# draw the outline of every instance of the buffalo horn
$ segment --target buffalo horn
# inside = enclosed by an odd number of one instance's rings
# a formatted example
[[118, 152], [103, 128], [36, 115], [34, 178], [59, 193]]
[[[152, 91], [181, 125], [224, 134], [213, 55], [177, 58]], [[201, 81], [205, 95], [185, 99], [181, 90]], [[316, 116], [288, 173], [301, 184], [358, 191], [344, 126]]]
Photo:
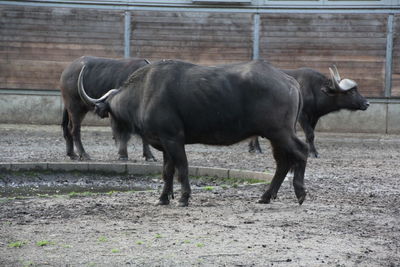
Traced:
[[91, 98], [91, 97], [87, 95], [84, 89], [83, 80], [83, 74], [85, 67], [85, 65], [83, 65], [78, 78], [78, 92], [81, 98], [86, 104], [91, 105], [95, 105], [95, 104], [103, 101], [110, 95], [115, 93], [119, 91], [118, 89], [112, 89], [98, 99]]
[[347, 91], [357, 86], [357, 83], [354, 81], [350, 79], [345, 79], [341, 80], [340, 75], [336, 66], [334, 65], [333, 64], [334, 69], [330, 68], [329, 69], [331, 74], [331, 78], [333, 83], [336, 90], [341, 91]]

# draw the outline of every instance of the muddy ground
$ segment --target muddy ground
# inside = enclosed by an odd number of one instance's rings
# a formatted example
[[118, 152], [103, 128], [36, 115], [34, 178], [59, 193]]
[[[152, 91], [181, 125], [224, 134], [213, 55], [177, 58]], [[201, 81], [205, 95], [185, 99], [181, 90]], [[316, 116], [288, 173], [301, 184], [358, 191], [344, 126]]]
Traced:
[[[256, 203], [267, 185], [192, 179], [193, 195], [189, 208], [178, 208], [175, 200], [168, 206], [154, 206], [162, 184], [158, 177], [113, 176], [87, 173], [2, 173], [0, 187], [4, 188], [12, 184], [18, 186], [52, 180], [67, 185], [72, 181], [87, 185], [92, 180], [115, 181], [116, 185], [127, 186], [134, 190], [112, 192], [75, 194], [59, 192], [54, 195], [39, 194], [17, 198], [3, 195], [0, 199], [0, 266], [239, 266], [400, 266], [400, 136], [368, 134], [349, 134], [317, 133], [317, 147], [322, 158], [309, 160], [305, 180], [309, 195], [302, 207], [297, 204], [289, 176], [280, 189], [278, 198], [271, 204], [265, 205]], [[0, 125], [0, 162], [68, 161], [64, 154], [65, 147], [60, 128], [56, 126], [28, 126]], [[199, 145], [187, 146], [188, 164], [273, 172], [275, 167], [267, 141], [263, 140], [264, 155], [248, 154], [246, 141], [230, 147], [214, 147]], [[86, 127], [83, 132], [83, 142], [94, 161], [116, 161], [116, 151], [108, 128]], [[134, 139], [130, 148], [130, 161], [142, 162], [140, 141]], [[155, 153], [156, 157], [161, 161], [161, 154]], [[179, 195], [179, 185], [175, 191]]]

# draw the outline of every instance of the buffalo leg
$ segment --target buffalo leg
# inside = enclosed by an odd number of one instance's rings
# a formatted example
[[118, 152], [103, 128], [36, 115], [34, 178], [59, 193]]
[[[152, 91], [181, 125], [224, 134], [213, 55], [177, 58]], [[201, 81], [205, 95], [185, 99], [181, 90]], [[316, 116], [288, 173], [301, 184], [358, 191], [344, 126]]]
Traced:
[[294, 173], [293, 184], [296, 196], [300, 205], [303, 203], [307, 194], [304, 185], [304, 176], [306, 164], [306, 161], [302, 162], [299, 162], [297, 166], [295, 166], [294, 171]]
[[74, 150], [74, 147], [73, 138], [71, 133], [72, 123], [70, 119], [69, 120], [69, 115], [68, 111], [64, 108], [63, 113], [62, 123], [63, 135], [66, 142], [66, 146], [67, 156], [68, 156], [73, 160], [77, 159], [79, 157], [75, 154]]
[[260, 203], [270, 203], [271, 198], [276, 198], [279, 189], [287, 174], [290, 169], [294, 169], [294, 175], [293, 182], [296, 196], [300, 205], [302, 204], [306, 196], [306, 192], [304, 188], [304, 175], [309, 147], [293, 134], [290, 137], [279, 140], [281, 141], [271, 140], [271, 144], [273, 148], [273, 154], [276, 161], [277, 167], [275, 174], [268, 189], [261, 197]]
[[171, 139], [169, 140], [162, 140], [163, 147], [168, 156], [172, 161], [176, 168], [178, 173], [178, 180], [181, 184], [181, 197], [179, 200], [179, 206], [182, 207], [188, 206], [190, 195], [191, 197], [191, 190], [188, 177], [188, 164], [186, 155], [183, 142], [176, 141]]
[[268, 188], [259, 201], [259, 203], [263, 203], [267, 204], [270, 203], [271, 199], [275, 199], [277, 195], [277, 193], [279, 189], [291, 167], [289, 163], [286, 159], [287, 155], [284, 149], [275, 144], [276, 143], [271, 142], [272, 147], [273, 149], [273, 153], [276, 163], [276, 170], [273, 178]]
[[118, 150], [119, 160], [126, 161], [128, 160], [128, 152], [127, 150], [128, 140], [124, 139], [120, 139], [122, 140], [118, 140], [118, 144], [119, 148]]
[[256, 152], [258, 153], [262, 153], [261, 146], [260, 148], [259, 140], [258, 136], [254, 136], [256, 137], [252, 137], [249, 142], [249, 152], [252, 153]]
[[74, 114], [70, 114], [71, 122], [72, 122], [71, 131], [74, 143], [78, 153], [80, 159], [83, 160], [90, 160], [89, 156], [85, 151], [82, 144], [81, 139], [81, 123], [83, 119], [85, 114], [80, 113], [78, 113], [82, 115]]
[[315, 137], [314, 131], [317, 122], [311, 121], [306, 118], [301, 118], [300, 121], [301, 127], [302, 127], [305, 134], [306, 140], [306, 141], [309, 145], [310, 151], [309, 149], [309, 154], [317, 158], [319, 157], [319, 155], [315, 147], [314, 141]]
[[149, 144], [142, 138], [143, 152], [143, 157], [144, 157], [146, 161], [156, 161], [156, 160], [151, 151], [150, 148]]
[[164, 185], [163, 190], [159, 199], [158, 205], [168, 205], [170, 202], [169, 198], [171, 195], [173, 199], [174, 198], [173, 193], [173, 181], [175, 169], [175, 167], [172, 161], [164, 151], [163, 156], [163, 171], [162, 176], [164, 181]]
[[131, 137], [131, 135], [126, 129], [122, 128], [121, 129], [121, 125], [119, 125], [113, 120], [111, 120], [111, 125], [114, 139], [118, 145], [118, 159], [124, 161], [128, 160], [128, 151], [127, 149], [128, 143]]

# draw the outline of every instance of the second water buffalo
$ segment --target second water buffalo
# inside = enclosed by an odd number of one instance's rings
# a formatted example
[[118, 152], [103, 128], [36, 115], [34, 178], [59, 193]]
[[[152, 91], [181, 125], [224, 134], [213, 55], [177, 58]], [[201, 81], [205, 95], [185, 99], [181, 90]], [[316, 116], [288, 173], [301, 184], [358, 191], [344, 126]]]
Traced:
[[[78, 93], [77, 83], [78, 77], [83, 65], [86, 65], [85, 80], [85, 88], [89, 94], [95, 97], [99, 97], [103, 95], [111, 89], [120, 87], [133, 72], [150, 63], [145, 59], [134, 58], [124, 59], [113, 59], [87, 56], [83, 56], [72, 62], [62, 73], [60, 80], [60, 88], [64, 103], [64, 108], [63, 112], [62, 125], [66, 145], [67, 155], [72, 159], [81, 159], [86, 160], [90, 159], [89, 155], [86, 153], [81, 140], [81, 124], [87, 112], [93, 109], [93, 107], [83, 102]], [[143, 155], [146, 160], [155, 160], [147, 143], [143, 141]], [[128, 158], [127, 148], [126, 144], [120, 145], [118, 154], [120, 159], [125, 160]], [[74, 151], [74, 143], [77, 150], [78, 156]]]
[[[319, 156], [314, 143], [314, 130], [319, 119], [326, 114], [344, 109], [355, 111], [356, 110], [366, 110], [369, 106], [369, 101], [358, 92], [358, 86], [355, 81], [348, 79], [341, 79], [340, 74], [335, 66], [330, 69], [331, 77], [329, 78], [317, 71], [309, 68], [302, 68], [294, 70], [283, 70], [284, 72], [293, 77], [299, 82], [301, 91], [303, 98], [303, 107], [300, 115], [299, 122], [306, 136], [306, 140], [310, 147], [310, 154], [315, 157]], [[261, 148], [257, 137], [253, 137], [249, 143], [249, 151], [254, 152], [256, 151], [261, 152]]]

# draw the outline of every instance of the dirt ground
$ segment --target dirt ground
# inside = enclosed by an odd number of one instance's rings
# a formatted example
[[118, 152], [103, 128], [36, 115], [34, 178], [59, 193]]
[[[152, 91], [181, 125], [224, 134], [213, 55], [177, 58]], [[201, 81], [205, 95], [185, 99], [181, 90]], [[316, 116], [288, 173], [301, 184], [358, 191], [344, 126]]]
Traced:
[[[37, 182], [52, 179], [68, 184], [72, 180], [88, 183], [93, 178], [106, 181], [112, 180], [119, 184], [142, 185], [146, 189], [126, 192], [70, 195], [60, 194], [54, 196], [38, 195], [22, 198], [0, 197], [0, 266], [254, 266], [400, 266], [400, 136], [389, 135], [317, 133], [316, 144], [322, 158], [316, 159], [310, 158], [307, 165], [305, 182], [309, 194], [303, 205], [298, 205], [291, 184], [291, 176], [284, 182], [275, 201], [268, 205], [256, 203], [267, 184], [228, 184], [224, 181], [209, 181], [190, 179], [194, 189], [189, 208], [178, 208], [175, 200], [168, 206], [155, 206], [162, 184], [158, 177], [111, 176], [96, 174], [62, 173], [24, 174], [3, 172], [0, 176], [0, 187], [5, 187], [16, 181]], [[60, 127], [52, 126], [0, 125], [0, 162], [68, 161]], [[214, 147], [199, 145], [186, 146], [190, 165], [208, 166], [273, 172], [275, 167], [267, 140], [262, 140], [264, 154], [248, 154], [246, 141], [229, 147]], [[109, 127], [86, 127], [83, 131], [83, 142], [93, 161], [115, 161], [117, 150], [113, 144]], [[130, 161], [142, 162], [140, 141], [134, 139], [130, 148]], [[161, 153], [155, 153], [157, 159], [161, 160]], [[176, 183], [176, 195], [180, 188]]]

